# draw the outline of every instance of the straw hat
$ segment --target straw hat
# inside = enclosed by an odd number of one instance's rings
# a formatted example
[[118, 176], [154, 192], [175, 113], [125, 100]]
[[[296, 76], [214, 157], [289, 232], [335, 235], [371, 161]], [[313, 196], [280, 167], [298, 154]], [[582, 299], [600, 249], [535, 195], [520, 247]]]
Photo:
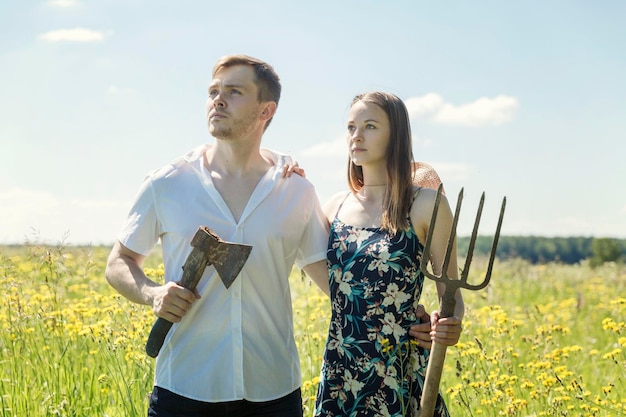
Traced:
[[[429, 188], [437, 190], [442, 181], [437, 173], [433, 167], [426, 163], [417, 161], [413, 163], [414, 178], [413, 176], [413, 183], [423, 188]], [[445, 195], [445, 189], [442, 188], [442, 194]]]

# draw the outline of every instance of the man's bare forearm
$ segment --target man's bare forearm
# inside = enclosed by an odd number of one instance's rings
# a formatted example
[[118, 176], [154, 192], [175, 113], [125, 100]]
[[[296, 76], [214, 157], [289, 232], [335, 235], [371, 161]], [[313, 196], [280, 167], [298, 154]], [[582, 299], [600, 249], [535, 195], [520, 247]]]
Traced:
[[160, 285], [149, 279], [145, 274], [141, 266], [145, 257], [135, 253], [124, 247], [118, 241], [113, 248], [107, 262], [105, 273], [106, 278], [110, 285], [126, 298], [133, 302], [148, 305], [153, 305], [154, 289]]
[[328, 268], [326, 260], [322, 260], [308, 265], [303, 268], [305, 272], [316, 284], [326, 295], [330, 294], [329, 284], [328, 277]]

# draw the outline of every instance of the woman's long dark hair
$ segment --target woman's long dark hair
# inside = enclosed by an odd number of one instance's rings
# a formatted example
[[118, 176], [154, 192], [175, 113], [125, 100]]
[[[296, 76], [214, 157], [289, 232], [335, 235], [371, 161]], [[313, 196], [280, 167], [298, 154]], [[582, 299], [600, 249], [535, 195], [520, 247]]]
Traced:
[[[387, 114], [390, 124], [390, 139], [388, 147], [386, 160], [387, 166], [387, 186], [383, 201], [382, 228], [394, 234], [401, 230], [408, 230], [409, 225], [408, 218], [413, 192], [413, 176], [412, 165], [413, 161], [411, 132], [408, 112], [403, 101], [393, 94], [376, 91], [357, 95], [353, 100], [351, 106], [359, 102], [373, 103], [381, 108]], [[354, 164], [349, 157], [348, 164], [348, 180], [350, 191], [357, 192], [364, 186], [362, 168]]]

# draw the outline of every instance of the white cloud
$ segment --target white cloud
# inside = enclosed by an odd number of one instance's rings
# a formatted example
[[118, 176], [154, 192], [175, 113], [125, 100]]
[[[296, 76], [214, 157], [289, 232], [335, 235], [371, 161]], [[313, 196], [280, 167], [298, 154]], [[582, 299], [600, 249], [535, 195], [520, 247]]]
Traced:
[[119, 87], [115, 85], [112, 85], [108, 87], [107, 92], [112, 95], [125, 95], [134, 94], [137, 92], [133, 89], [129, 88]]
[[414, 143], [419, 143], [421, 144], [423, 148], [430, 148], [434, 142], [433, 141], [432, 139], [428, 138], [417, 138], [417, 140], [415, 140], [415, 134], [414, 136]]
[[322, 142], [305, 149], [299, 153], [305, 157], [316, 158], [322, 158], [326, 159], [330, 156], [337, 156], [341, 158], [347, 157], [347, 147], [346, 143], [345, 138], [340, 138], [330, 142]]
[[410, 117], [428, 120], [441, 124], [468, 126], [474, 127], [492, 125], [500, 125], [512, 121], [518, 108], [518, 100], [514, 97], [504, 95], [500, 95], [493, 98], [482, 97], [470, 103], [457, 106], [447, 102], [439, 95], [435, 93], [430, 93], [421, 97], [411, 97], [405, 101]]
[[39, 35], [39, 39], [49, 42], [99, 42], [104, 40], [105, 34], [102, 32], [84, 28], [75, 28], [73, 29], [63, 29], [50, 31]]
[[322, 142], [300, 151], [294, 152], [293, 156], [306, 173], [306, 177], [315, 185], [320, 200], [323, 204], [336, 192], [347, 188], [346, 183], [346, 174], [345, 169], [347, 161], [347, 148], [344, 136], [331, 141]]
[[434, 115], [443, 107], [445, 103], [442, 97], [435, 93], [430, 93], [421, 97], [412, 97], [404, 100], [411, 118], [428, 118]]
[[77, 0], [48, 0], [47, 4], [53, 7], [67, 8], [79, 6], [80, 2]]
[[[503, 225], [502, 235], [520, 235], [524, 236], [531, 235], [553, 237], [586, 236], [597, 237], [614, 237], [624, 239], [624, 230], [623, 223], [612, 220], [593, 221], [583, 216], [577, 216], [573, 215], [567, 216], [543, 216], [530, 219], [523, 219], [517, 215], [509, 216], [505, 213]], [[492, 217], [496, 217], [495, 213]], [[485, 230], [489, 230], [486, 226]]]
[[22, 243], [27, 239], [41, 241], [47, 243], [54, 243], [64, 240], [67, 235], [67, 242], [72, 244], [77, 243], [103, 243], [102, 239], [107, 239], [105, 243], [113, 241], [116, 233], [121, 226], [127, 210], [129, 206], [127, 202], [78, 199], [66, 200], [49, 192], [44, 191], [13, 188], [0, 193], [0, 243]]
[[470, 166], [466, 164], [457, 163], [435, 162], [427, 162], [434, 168], [445, 183], [456, 181], [461, 182], [466, 181], [469, 177], [470, 170]]

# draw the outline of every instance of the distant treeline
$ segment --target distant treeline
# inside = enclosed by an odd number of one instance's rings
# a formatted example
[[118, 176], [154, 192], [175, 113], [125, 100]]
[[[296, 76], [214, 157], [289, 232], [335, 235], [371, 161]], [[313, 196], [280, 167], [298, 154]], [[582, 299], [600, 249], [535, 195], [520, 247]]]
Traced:
[[[555, 237], [523, 236], [500, 236], [497, 249], [497, 257], [501, 259], [512, 258], [521, 258], [535, 264], [554, 261], [569, 264], [576, 264], [583, 260], [589, 259], [594, 264], [599, 264], [609, 261], [626, 261], [626, 239], [597, 238], [585, 237]], [[475, 245], [474, 255], [486, 255], [490, 253], [493, 242], [493, 236], [479, 236]], [[457, 245], [459, 257], [465, 257], [469, 243], [469, 237], [459, 237]]]

